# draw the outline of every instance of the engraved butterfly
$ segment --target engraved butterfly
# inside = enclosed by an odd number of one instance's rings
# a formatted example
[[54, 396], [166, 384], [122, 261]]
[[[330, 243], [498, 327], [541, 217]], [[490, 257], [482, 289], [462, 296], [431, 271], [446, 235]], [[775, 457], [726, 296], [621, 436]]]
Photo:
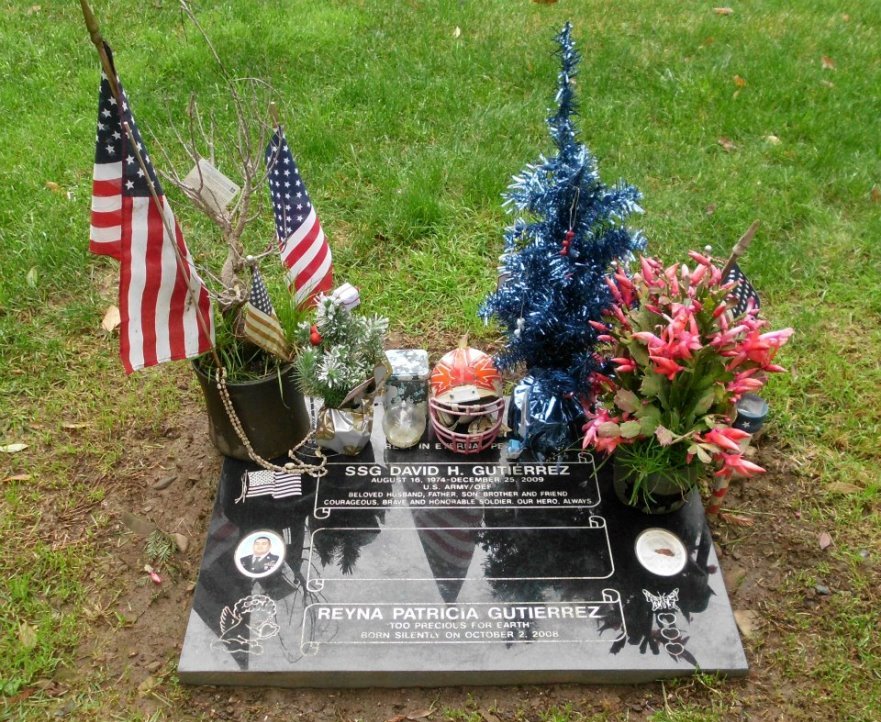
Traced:
[[667, 594], [662, 593], [658, 594], [654, 594], [643, 588], [643, 593], [647, 601], [651, 603], [653, 612], [661, 610], [675, 609], [678, 607], [679, 589], [677, 588]]

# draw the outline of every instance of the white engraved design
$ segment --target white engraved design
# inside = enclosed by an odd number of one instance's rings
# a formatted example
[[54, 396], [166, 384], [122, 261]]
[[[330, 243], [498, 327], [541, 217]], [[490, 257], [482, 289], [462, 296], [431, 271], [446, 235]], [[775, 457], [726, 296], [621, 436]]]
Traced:
[[[212, 647], [225, 645], [229, 652], [241, 651], [260, 655], [264, 651], [262, 641], [278, 635], [280, 630], [276, 620], [277, 607], [275, 601], [265, 595], [258, 594], [245, 597], [237, 601], [233, 607], [225, 606], [221, 614], [220, 621], [221, 637], [213, 642]], [[248, 615], [247, 621], [244, 615]]]
[[660, 610], [675, 609], [678, 607], [678, 599], [679, 589], [677, 588], [667, 594], [662, 593], [658, 594], [654, 594], [645, 589], [642, 590], [645, 597], [652, 605], [652, 611], [655, 612]]

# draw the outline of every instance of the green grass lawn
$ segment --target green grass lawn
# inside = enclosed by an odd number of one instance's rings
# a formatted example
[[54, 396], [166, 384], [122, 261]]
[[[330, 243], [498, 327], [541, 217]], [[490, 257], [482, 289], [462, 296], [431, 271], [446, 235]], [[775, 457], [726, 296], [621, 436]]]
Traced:
[[[823, 618], [807, 618], [785, 600], [823, 577], [824, 568], [788, 569], [779, 607], [790, 631], [780, 633], [771, 661], [775, 675], [799, 685], [808, 711], [803, 719], [871, 719], [871, 709], [881, 709], [881, 649], [878, 648], [879, 438], [881, 433], [881, 3], [783, 1], [731, 2], [732, 14], [714, 13], [714, 3], [563, 0], [546, 6], [525, 0], [247, 0], [200, 1], [196, 12], [236, 76], [261, 77], [273, 84], [288, 138], [333, 248], [336, 276], [360, 287], [367, 309], [389, 315], [394, 331], [437, 347], [468, 331], [477, 343], [491, 343], [498, 333], [478, 320], [479, 300], [495, 286], [496, 263], [506, 222], [500, 196], [512, 174], [552, 149], [544, 123], [553, 96], [556, 70], [551, 37], [570, 18], [584, 59], [578, 81], [582, 137], [597, 157], [606, 183], [622, 178], [643, 190], [645, 214], [636, 220], [649, 239], [649, 251], [671, 259], [709, 243], [722, 256], [755, 218], [763, 225], [742, 265], [760, 292], [773, 327], [794, 326], [797, 331], [783, 361], [792, 373], [772, 379], [774, 453], [787, 460], [787, 501], [800, 515], [808, 539], [827, 529], [836, 541], [828, 554], [849, 594], [834, 597]], [[160, 426], [194, 398], [181, 368], [145, 372], [126, 379], [116, 356], [116, 340], [99, 330], [104, 308], [115, 301], [113, 262], [87, 255], [98, 60], [74, 0], [0, 0], [0, 445], [22, 441], [31, 448], [17, 454], [0, 454], [0, 543], [5, 551], [24, 546], [34, 558], [25, 564], [17, 555], [0, 554], [0, 709], [38, 720], [50, 707], [43, 682], [69, 664], [86, 629], [84, 567], [95, 553], [90, 531], [107, 521], [98, 514], [72, 544], [51, 545], [36, 531], [57, 522], [66, 513], [100, 500], [111, 488], [92, 476], [109, 473], [126, 451], [117, 429]], [[93, 6], [146, 136], [171, 145], [170, 117], [182, 119], [191, 92], [228, 128], [231, 111], [221, 89], [222, 78], [198, 34], [171, 0], [94, 0]], [[704, 701], [667, 708], [656, 720], [727, 720], [733, 704], [722, 682]], [[171, 198], [192, 250], [203, 257], [217, 257], [207, 225], [171, 190]], [[273, 233], [269, 214], [245, 240], [260, 250]], [[567, 708], [546, 709], [545, 720], [588, 719]], [[773, 695], [758, 696], [768, 717], [778, 718]], [[56, 522], [43, 518], [44, 503], [53, 500]], [[468, 719], [469, 709], [447, 711], [451, 719]], [[77, 692], [89, 698], [89, 682], [83, 681]]]

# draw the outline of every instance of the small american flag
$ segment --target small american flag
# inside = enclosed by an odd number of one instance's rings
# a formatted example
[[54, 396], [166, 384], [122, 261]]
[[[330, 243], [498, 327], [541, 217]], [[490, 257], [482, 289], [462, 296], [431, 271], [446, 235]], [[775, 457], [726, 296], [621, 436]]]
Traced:
[[289, 348], [284, 333], [274, 310], [261, 274], [255, 264], [252, 268], [252, 283], [248, 301], [244, 308], [243, 334], [247, 340], [266, 351], [283, 359], [287, 360], [290, 356]]
[[263, 470], [259, 471], [245, 471], [242, 476], [242, 494], [235, 502], [240, 503], [250, 498], [269, 496], [276, 499], [302, 495], [301, 476], [287, 471], [276, 471]]
[[732, 290], [730, 295], [735, 299], [735, 306], [730, 310], [734, 318], [738, 317], [745, 313], [750, 308], [760, 308], [760, 299], [755, 289], [749, 281], [737, 263], [734, 263], [724, 279], [726, 283], [733, 282], [738, 283]]
[[[166, 361], [194, 357], [207, 351], [213, 346], [214, 330], [210, 298], [196, 270], [173, 213], [164, 195], [132, 114], [127, 97], [117, 77], [120, 101], [115, 98], [103, 72], [100, 86], [93, 185], [90, 248], [91, 253], [111, 256], [120, 261], [119, 305], [121, 318], [120, 355], [127, 373]], [[145, 177], [122, 123], [128, 125], [146, 168]], [[151, 197], [147, 176], [152, 182], [159, 204]], [[175, 251], [175, 244], [183, 261], [182, 268]], [[105, 44], [106, 52], [112, 63], [111, 49]], [[174, 229], [173, 238], [166, 228]]]
[[297, 305], [304, 306], [311, 302], [318, 293], [330, 291], [333, 284], [333, 272], [331, 252], [315, 210], [312, 204], [280, 126], [276, 131], [266, 150], [266, 158], [270, 190], [274, 210], [281, 257], [288, 270], [289, 285], [294, 288]]

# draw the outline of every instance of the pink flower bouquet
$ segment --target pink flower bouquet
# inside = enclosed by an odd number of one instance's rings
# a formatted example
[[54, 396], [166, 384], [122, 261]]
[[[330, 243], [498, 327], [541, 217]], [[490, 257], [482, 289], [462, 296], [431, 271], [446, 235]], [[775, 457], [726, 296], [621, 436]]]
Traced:
[[765, 332], [768, 322], [759, 318], [757, 307], [734, 319], [731, 312], [735, 282], [723, 283], [722, 271], [706, 256], [692, 251], [693, 267], [678, 263], [665, 268], [654, 258], [642, 258], [640, 271], [629, 277], [620, 269], [608, 281], [614, 302], [605, 324], [592, 322], [601, 333], [600, 341], [609, 344], [615, 372], [610, 377], [595, 373], [593, 380], [599, 399], [584, 428], [584, 447], [615, 454], [616, 465], [623, 465], [634, 480], [633, 499], [653, 473], [690, 480], [681, 484], [683, 493], [695, 483], [694, 467], [716, 466], [715, 475], [723, 480], [735, 473], [750, 476], [764, 471], [744, 456], [751, 436], [731, 427], [737, 401], [744, 393], [757, 391], [765, 384], [768, 374], [785, 370], [775, 363], [775, 355], [793, 333], [792, 329]]

